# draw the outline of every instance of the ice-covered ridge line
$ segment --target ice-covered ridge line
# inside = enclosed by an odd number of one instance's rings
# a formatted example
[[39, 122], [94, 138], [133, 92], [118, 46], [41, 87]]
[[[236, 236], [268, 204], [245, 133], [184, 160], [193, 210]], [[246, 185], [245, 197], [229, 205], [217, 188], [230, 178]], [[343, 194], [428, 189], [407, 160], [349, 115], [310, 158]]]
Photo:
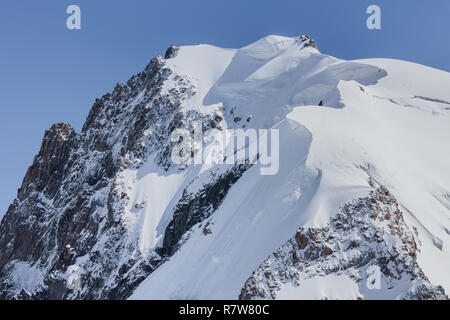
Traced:
[[[378, 59], [344, 61], [322, 54], [315, 48], [290, 38], [272, 36], [240, 49], [223, 49], [207, 45], [172, 48], [165, 59], [156, 57], [144, 71], [95, 103], [77, 140], [60, 140], [70, 145], [69, 162], [58, 166], [59, 172], [68, 171], [54, 187], [43, 191], [44, 198], [32, 192], [34, 181], [30, 181], [30, 193], [24, 192], [11, 208], [0, 239], [0, 265], [16, 258], [38, 268], [45, 280], [42, 287], [31, 281], [36, 290], [27, 285], [32, 298], [126, 298], [146, 278], [132, 298], [236, 298], [248, 277], [271, 253], [286, 242], [300, 227], [323, 228], [345, 202], [368, 195], [373, 183], [386, 185], [398, 201], [406, 223], [417, 230], [417, 241], [421, 243], [421, 251], [417, 255], [417, 262], [432, 284], [449, 288], [449, 211], [446, 205], [450, 191], [448, 165], [449, 115], [440, 102], [411, 98], [418, 95], [450, 102], [449, 73], [401, 61]], [[205, 128], [236, 129], [268, 129], [274, 127], [280, 130], [280, 173], [269, 177], [262, 177], [256, 165], [231, 180], [218, 178], [229, 168], [213, 165], [180, 167], [170, 162], [171, 132], [177, 128], [192, 129], [192, 122], [199, 120], [206, 124]], [[62, 282], [73, 264], [84, 269], [82, 290], [66, 291]], [[175, 254], [169, 258], [163, 251], [167, 229], [172, 238], [166, 250]], [[1, 296], [18, 297], [20, 288], [0, 292]], [[199, 213], [198, 218], [183, 222], [190, 212]], [[0, 280], [0, 288], [12, 288], [12, 282]], [[50, 169], [45, 159], [38, 163]], [[23, 237], [16, 238], [18, 226]], [[48, 277], [51, 270], [60, 276]], [[347, 283], [348, 279], [338, 278], [339, 283]], [[10, 246], [12, 239], [21, 245]], [[26, 239], [38, 239], [36, 244]], [[403, 108], [412, 104], [417, 108]]]
[[[419, 230], [418, 240], [424, 248], [418, 255], [417, 261], [432, 285], [441, 285], [447, 289], [450, 285], [446, 270], [450, 262], [445, 229], [448, 224], [449, 212], [431, 195], [448, 193], [450, 180], [444, 159], [448, 158], [448, 150], [442, 147], [450, 136], [447, 115], [422, 112], [436, 107], [437, 102], [428, 101], [417, 110], [403, 107], [387, 100], [417, 95], [441, 97], [446, 100], [448, 92], [444, 90], [450, 83], [448, 73], [404, 62], [380, 59], [373, 60], [343, 61], [316, 52], [304, 51], [285, 46], [281, 53], [260, 54], [263, 50], [257, 50], [258, 59], [244, 50], [238, 50], [218, 81], [212, 87], [202, 102], [205, 107], [218, 104], [223, 106], [224, 119], [229, 127], [246, 128], [270, 127], [277, 123], [286, 129], [288, 123], [296, 122], [301, 133], [296, 139], [282, 140], [280, 158], [288, 157], [292, 162], [280, 164], [281, 172], [289, 171], [289, 176], [261, 177], [252, 168], [233, 186], [224, 202], [208, 220], [210, 233], [203, 234], [201, 228], [194, 232], [173, 257], [146, 279], [133, 295], [132, 299], [153, 298], [235, 298], [239, 293], [239, 284], [243, 285], [242, 274], [251, 274], [255, 263], [277, 243], [281, 244], [291, 226], [322, 227], [335, 215], [339, 207], [356, 198], [366, 196], [371, 189], [371, 179], [389, 187], [406, 213], [405, 221]], [[443, 239], [442, 251], [432, 242], [435, 238]], [[297, 94], [311, 99], [302, 101], [293, 99]], [[329, 102], [340, 102], [345, 108], [328, 108], [336, 105]], [[323, 99], [329, 87], [335, 95]], [[424, 227], [412, 219], [407, 212], [412, 212]], [[416, 83], [410, 80], [416, 78], [415, 73], [423, 76]], [[437, 266], [430, 263], [437, 260], [443, 262]], [[290, 135], [291, 131], [287, 130], [279, 136]], [[306, 144], [304, 139], [309, 136], [310, 141]], [[388, 98], [383, 101], [375, 96]]]

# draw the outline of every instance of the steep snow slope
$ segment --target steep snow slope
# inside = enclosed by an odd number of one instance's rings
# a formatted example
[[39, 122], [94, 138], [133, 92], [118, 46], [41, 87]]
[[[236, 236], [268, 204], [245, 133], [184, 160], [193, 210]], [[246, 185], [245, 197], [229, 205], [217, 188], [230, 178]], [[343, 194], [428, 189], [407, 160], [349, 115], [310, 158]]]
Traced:
[[[225, 49], [204, 45], [169, 48], [164, 59], [156, 56], [144, 70], [94, 103], [81, 133], [75, 133], [70, 124], [56, 124], [45, 134], [41, 149], [27, 173], [17, 197], [0, 224], [0, 299], [94, 299], [201, 298], [207, 299], [222, 298], [367, 298], [380, 297], [416, 299], [421, 298], [441, 299], [449, 292], [450, 182], [449, 161], [450, 74], [407, 62], [382, 59], [345, 61], [320, 53], [314, 41], [305, 36], [293, 38], [269, 36], [240, 49]], [[279, 172], [274, 175], [261, 175], [262, 165], [205, 163], [196, 165], [176, 164], [170, 159], [175, 144], [170, 135], [180, 128], [192, 133], [196, 122], [201, 122], [203, 132], [210, 129], [279, 129]], [[363, 286], [372, 265], [383, 269], [382, 290], [374, 293]], [[218, 159], [216, 145], [208, 140], [203, 148], [204, 158]], [[307, 246], [297, 240], [298, 230], [312, 233]], [[70, 289], [66, 286], [80, 271], [81, 288]]]
[[442, 287], [432, 285], [417, 263], [418, 244], [416, 238], [418, 234], [417, 230], [409, 228], [405, 223], [404, 216], [394, 196], [384, 187], [379, 187], [364, 197], [348, 203], [322, 228], [314, 227], [310, 228], [302, 227], [297, 230], [295, 236], [278, 249], [263, 262], [247, 281], [240, 295], [240, 299], [447, 299]]
[[[172, 218], [174, 208], [185, 190], [196, 179], [196, 186], [190, 188], [190, 192], [195, 192], [206, 182], [211, 181], [211, 177], [207, 179], [209, 166], [200, 167], [196, 166], [191, 166], [182, 171], [172, 171], [168, 173], [157, 165], [154, 158], [149, 158], [142, 166], [125, 170], [120, 177], [119, 182], [130, 198], [124, 212], [124, 218], [132, 238], [139, 241], [139, 248], [142, 254], [145, 255], [162, 243], [167, 226]], [[190, 84], [195, 94], [181, 104], [180, 109], [187, 113], [194, 110], [203, 114], [213, 114], [219, 111], [217, 107], [211, 105], [207, 110], [200, 102], [213, 85], [220, 77], [231, 60], [236, 50], [219, 48], [207, 45], [180, 47], [177, 59], [169, 59], [166, 64], [175, 74], [183, 76]], [[169, 79], [164, 83], [163, 92], [168, 92], [177, 86], [177, 82]], [[230, 166], [223, 166], [214, 170], [218, 174], [227, 170]]]
[[[432, 283], [450, 290], [450, 252], [448, 247], [450, 223], [450, 173], [448, 169], [450, 129], [450, 77], [448, 73], [406, 62], [381, 59], [342, 61], [320, 53], [312, 46], [307, 46], [299, 39], [270, 36], [237, 51], [219, 79], [212, 86], [210, 80], [218, 76], [205, 75], [208, 91], [200, 107], [206, 110], [222, 105], [227, 127], [280, 128], [280, 172], [273, 176], [260, 176], [258, 166], [251, 167], [231, 188], [223, 203], [207, 221], [192, 229], [190, 237], [177, 252], [146, 279], [133, 294], [132, 299], [191, 298], [195, 299], [238, 298], [246, 280], [271, 253], [291, 238], [299, 227], [324, 227], [345, 203], [366, 195], [377, 185], [385, 185], [397, 199], [409, 228], [417, 228], [419, 244], [418, 263]], [[319, 284], [324, 297], [338, 298], [335, 293], [335, 286], [350, 281], [339, 276], [312, 280], [306, 286]], [[306, 298], [305, 291], [285, 290], [278, 298]], [[199, 63], [184, 55], [182, 48], [172, 63], [178, 67], [178, 61], [191, 65]], [[349, 282], [349, 292], [342, 298], [364, 296]], [[211, 233], [204, 234], [201, 229], [206, 223]], [[221, 65], [213, 70], [223, 69], [223, 60], [218, 56]]]

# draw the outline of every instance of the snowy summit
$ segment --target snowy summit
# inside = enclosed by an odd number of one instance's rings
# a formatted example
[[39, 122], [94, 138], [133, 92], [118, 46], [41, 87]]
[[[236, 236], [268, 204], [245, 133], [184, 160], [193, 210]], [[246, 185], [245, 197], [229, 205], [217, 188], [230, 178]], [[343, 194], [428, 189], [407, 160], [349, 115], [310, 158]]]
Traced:
[[[0, 297], [26, 299], [434, 299], [446, 299], [450, 288], [450, 148], [450, 73], [404, 61], [385, 59], [340, 60], [320, 52], [315, 42], [307, 36], [294, 37], [268, 36], [240, 49], [224, 49], [209, 45], [170, 47], [164, 58], [156, 56], [143, 71], [95, 102], [80, 133], [76, 133], [69, 124], [56, 124], [46, 133], [41, 147], [0, 227]], [[177, 143], [172, 138], [177, 129], [193, 132], [198, 121], [204, 130], [279, 130], [279, 170], [274, 175], [261, 175], [261, 162], [174, 164], [170, 154]], [[204, 158], [217, 158], [217, 147], [206, 138], [201, 151]]]

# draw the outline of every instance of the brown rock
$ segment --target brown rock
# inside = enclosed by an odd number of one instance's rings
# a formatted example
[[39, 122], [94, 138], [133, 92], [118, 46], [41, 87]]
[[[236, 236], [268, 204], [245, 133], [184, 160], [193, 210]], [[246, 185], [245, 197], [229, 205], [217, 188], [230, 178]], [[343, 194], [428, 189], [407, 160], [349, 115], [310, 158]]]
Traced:
[[309, 238], [304, 234], [300, 231], [299, 230], [296, 234], [295, 238], [298, 245], [301, 250], [305, 249], [309, 241]]

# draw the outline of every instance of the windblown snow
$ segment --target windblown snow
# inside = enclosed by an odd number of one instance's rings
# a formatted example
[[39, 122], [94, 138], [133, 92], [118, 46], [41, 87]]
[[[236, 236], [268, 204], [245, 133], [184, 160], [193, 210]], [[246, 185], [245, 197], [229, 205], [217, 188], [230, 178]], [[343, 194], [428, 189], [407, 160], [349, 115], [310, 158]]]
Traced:
[[[131, 299], [237, 299], [247, 280], [263, 261], [291, 238], [299, 227], [324, 227], [348, 201], [365, 196], [377, 186], [385, 186], [398, 201], [408, 226], [417, 230], [419, 247], [418, 263], [431, 283], [450, 291], [450, 171], [448, 166], [450, 158], [450, 73], [407, 62], [388, 59], [341, 60], [321, 53], [313, 46], [308, 46], [299, 38], [269, 36], [241, 49], [223, 49], [207, 45], [180, 47], [176, 57], [165, 62], [175, 73], [190, 80], [196, 88], [196, 94], [183, 104], [184, 108], [197, 110], [204, 113], [221, 110], [224, 116], [223, 125], [230, 128], [276, 128], [280, 130], [280, 171], [274, 176], [260, 176], [259, 165], [253, 166], [232, 186], [221, 205], [208, 220], [192, 228], [190, 236], [173, 256], [152, 273], [134, 292]], [[144, 166], [135, 174], [132, 193], [136, 203], [143, 203], [145, 214], [140, 226], [141, 251], [154, 248], [170, 218], [165, 215], [176, 193], [183, 189], [186, 174], [193, 176], [205, 170], [194, 167], [184, 172], [164, 176], [153, 173]], [[364, 297], [355, 282], [344, 274], [308, 279], [297, 287], [286, 284], [276, 297], [282, 299], [304, 299], [322, 297], [337, 299]], [[201, 232], [206, 223], [211, 232]]]
[[[240, 49], [224, 49], [209, 45], [170, 47], [165, 58], [156, 56], [143, 71], [94, 103], [82, 132], [78, 135], [69, 124], [56, 124], [47, 132], [40, 152], [26, 176], [23, 185], [0, 226], [0, 297], [24, 299], [407, 299], [447, 299], [450, 286], [450, 73], [403, 61], [385, 59], [341, 60], [319, 52], [315, 42], [307, 36], [295, 37], [268, 36]], [[178, 141], [171, 135], [181, 129], [195, 137], [199, 121], [203, 131], [246, 132], [255, 128], [260, 139], [267, 137], [269, 128], [279, 133], [279, 149], [270, 146], [270, 153], [278, 153], [279, 163], [272, 175], [260, 174], [268, 167], [265, 162], [219, 164], [211, 161], [180, 164], [171, 161], [171, 149]], [[202, 149], [195, 148], [185, 153], [195, 158], [202, 151], [204, 159], [226, 160], [231, 155], [218, 152], [221, 143], [208, 139]], [[240, 159], [247, 157], [234, 149], [234, 137], [223, 139], [226, 150]], [[371, 287], [373, 270], [379, 270], [378, 286]], [[266, 159], [268, 155], [254, 154], [256, 160]]]

